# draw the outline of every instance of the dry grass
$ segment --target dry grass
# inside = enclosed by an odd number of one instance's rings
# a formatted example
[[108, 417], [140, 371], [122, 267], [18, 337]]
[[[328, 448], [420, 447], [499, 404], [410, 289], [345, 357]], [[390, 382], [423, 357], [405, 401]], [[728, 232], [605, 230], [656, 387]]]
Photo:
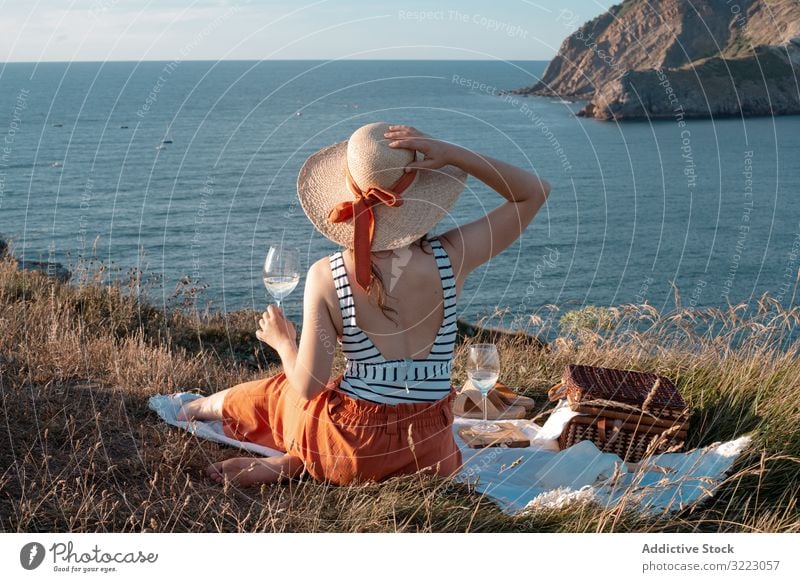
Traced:
[[[754, 443], [712, 500], [665, 518], [645, 518], [627, 509], [629, 503], [611, 511], [589, 504], [510, 517], [465, 484], [413, 475], [377, 484], [335, 487], [304, 479], [281, 485], [245, 490], [220, 486], [202, 477], [202, 470], [209, 462], [242, 454], [160, 423], [146, 405], [149, 395], [189, 389], [206, 395], [234, 384], [276, 372], [274, 354], [260, 347], [253, 333], [258, 315], [247, 311], [224, 315], [193, 310], [199, 291], [189, 282], [172, 297], [169, 309], [159, 309], [129, 292], [147, 285], [140, 273], [132, 273], [128, 285], [102, 285], [103, 265], [78, 285], [59, 284], [38, 273], [16, 271], [12, 258], [0, 262], [0, 384], [4, 421], [0, 460], [0, 531], [158, 532], [243, 531], [544, 531], [548, 532], [643, 531], [800, 531], [798, 506], [800, 445], [800, 360], [791, 334], [798, 322], [798, 310], [786, 310], [766, 297], [752, 313], [738, 305], [725, 311], [680, 309], [664, 315], [645, 305], [567, 314], [561, 323], [562, 335], [547, 348], [519, 336], [497, 336], [504, 364], [504, 381], [538, 400], [540, 420], [550, 407], [545, 394], [569, 362], [614, 366], [653, 371], [671, 376], [695, 411], [690, 424], [690, 448], [753, 433]], [[463, 348], [484, 336], [460, 337], [453, 381], [464, 381]], [[537, 332], [557, 324], [560, 314], [555, 309], [531, 319]]]

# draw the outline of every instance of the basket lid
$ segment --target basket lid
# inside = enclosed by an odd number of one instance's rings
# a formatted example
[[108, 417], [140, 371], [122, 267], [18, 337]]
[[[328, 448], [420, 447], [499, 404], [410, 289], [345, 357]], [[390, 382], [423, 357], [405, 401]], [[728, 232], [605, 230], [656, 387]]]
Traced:
[[685, 410], [686, 403], [670, 378], [648, 372], [583, 365], [570, 364], [564, 370], [563, 379], [568, 391], [576, 401], [598, 399], [615, 401], [641, 407], [647, 400], [649, 410]]

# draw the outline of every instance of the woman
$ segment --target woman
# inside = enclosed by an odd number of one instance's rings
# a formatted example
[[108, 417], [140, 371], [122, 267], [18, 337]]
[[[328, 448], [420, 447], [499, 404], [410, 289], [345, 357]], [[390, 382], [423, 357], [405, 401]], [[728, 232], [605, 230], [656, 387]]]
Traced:
[[[294, 325], [273, 304], [262, 314], [257, 338], [278, 351], [284, 370], [270, 377], [240, 384], [182, 406], [178, 419], [221, 419], [226, 435], [284, 451], [284, 455], [265, 458], [239, 457], [211, 464], [205, 472], [217, 482], [226, 479], [242, 487], [296, 476], [305, 468], [314, 478], [339, 484], [422, 471], [447, 476], [460, 469], [461, 454], [453, 438], [450, 373], [456, 330], [456, 300], [466, 278], [473, 270], [515, 242], [546, 200], [550, 184], [533, 174], [506, 163], [433, 138], [409, 126], [372, 123], [357, 129], [348, 140], [326, 147], [308, 158], [298, 176], [298, 195], [305, 213], [323, 235], [347, 248], [315, 262], [308, 270], [303, 302], [303, 329], [298, 347]], [[463, 188], [468, 174], [476, 177], [507, 200], [479, 219], [452, 229], [429, 241], [426, 232], [445, 216]], [[345, 372], [331, 381], [330, 376], [337, 338], [347, 361]]]

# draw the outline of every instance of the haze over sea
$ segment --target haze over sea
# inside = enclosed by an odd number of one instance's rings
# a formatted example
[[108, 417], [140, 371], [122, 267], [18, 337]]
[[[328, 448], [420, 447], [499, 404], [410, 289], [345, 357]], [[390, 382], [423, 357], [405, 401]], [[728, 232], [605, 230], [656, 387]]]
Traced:
[[[296, 175], [306, 157], [321, 147], [344, 139], [361, 124], [377, 121], [411, 124], [425, 132], [530, 169], [552, 183], [551, 198], [519, 242], [471, 275], [460, 299], [458, 316], [473, 322], [501, 307], [509, 312], [499, 324], [517, 328], [544, 305], [554, 304], [564, 311], [588, 304], [604, 306], [646, 302], [662, 310], [674, 307], [676, 287], [684, 305], [715, 306], [754, 301], [767, 290], [786, 306], [794, 304], [800, 249], [800, 117], [707, 120], [607, 123], [574, 117], [581, 104], [500, 94], [501, 90], [533, 85], [547, 64], [541, 61], [208, 61], [6, 64], [0, 68], [0, 236], [12, 240], [14, 254], [27, 259], [52, 260], [74, 267], [79, 258], [92, 256], [123, 270], [135, 267], [164, 276], [154, 301], [165, 301], [183, 275], [208, 284], [199, 302], [220, 310], [263, 309], [268, 300], [261, 281], [261, 263], [272, 240], [299, 246], [307, 264], [338, 248], [314, 230], [296, 201]], [[476, 218], [503, 200], [472, 177], [453, 212], [433, 233]], [[289, 316], [300, 318], [304, 279], [284, 304]]]

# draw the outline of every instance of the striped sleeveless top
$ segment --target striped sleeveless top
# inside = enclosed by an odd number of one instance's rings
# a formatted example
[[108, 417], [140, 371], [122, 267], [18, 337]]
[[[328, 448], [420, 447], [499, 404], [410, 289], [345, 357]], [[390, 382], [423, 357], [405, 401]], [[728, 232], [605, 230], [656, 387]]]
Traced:
[[447, 396], [451, 388], [450, 375], [457, 328], [456, 319], [456, 289], [453, 271], [448, 255], [438, 239], [429, 240], [434, 252], [442, 284], [444, 305], [444, 317], [428, 357], [424, 359], [409, 358], [386, 360], [368, 337], [357, 325], [353, 298], [341, 251], [336, 252], [329, 257], [343, 321], [341, 347], [346, 360], [346, 366], [340, 386], [342, 391], [352, 397], [376, 403], [396, 404], [404, 402], [433, 402]]

